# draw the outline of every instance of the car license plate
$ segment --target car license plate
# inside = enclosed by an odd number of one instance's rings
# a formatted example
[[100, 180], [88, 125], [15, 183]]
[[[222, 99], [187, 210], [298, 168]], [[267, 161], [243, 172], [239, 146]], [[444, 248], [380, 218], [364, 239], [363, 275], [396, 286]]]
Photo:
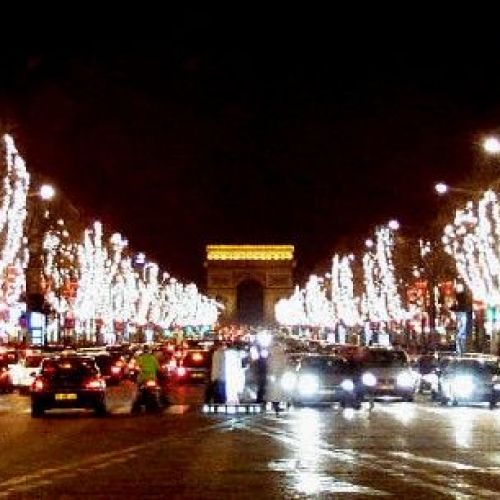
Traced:
[[380, 387], [380, 389], [385, 390], [390, 390], [394, 389], [394, 386], [390, 384], [382, 384]]
[[55, 397], [56, 400], [76, 400], [77, 398], [77, 394], [71, 393], [59, 393], [61, 394], [56, 394]]
[[193, 376], [195, 378], [203, 378], [204, 376], [204, 374], [200, 373], [194, 373]]

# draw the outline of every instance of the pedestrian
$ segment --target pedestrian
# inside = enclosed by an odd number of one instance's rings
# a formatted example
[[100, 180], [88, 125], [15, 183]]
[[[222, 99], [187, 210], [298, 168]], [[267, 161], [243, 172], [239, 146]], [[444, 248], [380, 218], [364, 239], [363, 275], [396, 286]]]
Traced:
[[226, 345], [222, 342], [216, 349], [212, 358], [212, 365], [210, 378], [212, 385], [212, 395], [215, 404], [222, 404], [226, 402], [226, 386], [225, 363], [224, 359], [225, 355]]
[[242, 362], [240, 354], [232, 343], [224, 353], [224, 368], [225, 378], [226, 398], [226, 402], [230, 404], [239, 404], [239, 394], [242, 392], [244, 384], [244, 373], [242, 367]]
[[266, 402], [271, 402], [275, 411], [279, 412], [280, 403], [289, 401], [290, 395], [285, 393], [282, 386], [282, 378], [287, 368], [287, 364], [284, 346], [280, 342], [275, 342], [270, 346], [267, 367], [268, 380], [265, 392], [265, 398]]
[[256, 401], [259, 405], [265, 403], [265, 397], [267, 385], [268, 365], [268, 350], [264, 348], [260, 348], [258, 351], [258, 356], [256, 362], [257, 393], [257, 397]]
[[215, 342], [209, 350], [207, 355], [208, 357], [207, 369], [208, 371], [208, 378], [205, 390], [204, 400], [205, 404], [209, 404], [213, 402], [214, 394], [214, 383], [212, 380], [212, 370], [214, 353], [218, 347], [218, 342]]

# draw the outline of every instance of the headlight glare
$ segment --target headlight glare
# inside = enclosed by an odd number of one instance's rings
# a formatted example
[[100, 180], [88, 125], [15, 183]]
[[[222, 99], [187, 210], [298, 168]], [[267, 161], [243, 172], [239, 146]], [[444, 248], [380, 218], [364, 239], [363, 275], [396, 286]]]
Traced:
[[347, 392], [351, 392], [354, 391], [354, 384], [352, 380], [350, 379], [346, 379], [342, 381], [341, 386], [343, 390]]
[[362, 382], [365, 386], [369, 387], [373, 387], [375, 386], [377, 382], [376, 378], [372, 373], [368, 372], [366, 373], [364, 373], [362, 377]]
[[295, 388], [296, 380], [296, 376], [294, 373], [290, 372], [285, 372], [281, 378], [281, 386], [283, 390], [287, 392], [291, 392]]
[[403, 387], [407, 388], [411, 388], [414, 384], [414, 380], [411, 374], [407, 372], [403, 372], [398, 375], [397, 380], [397, 385]]
[[300, 394], [305, 395], [313, 395], [318, 391], [319, 387], [319, 381], [317, 376], [310, 374], [300, 375], [298, 382], [298, 390]]
[[465, 375], [459, 375], [454, 378], [452, 384], [452, 390], [454, 395], [460, 397], [465, 398], [470, 397], [473, 392], [474, 388], [474, 382], [471, 376]]

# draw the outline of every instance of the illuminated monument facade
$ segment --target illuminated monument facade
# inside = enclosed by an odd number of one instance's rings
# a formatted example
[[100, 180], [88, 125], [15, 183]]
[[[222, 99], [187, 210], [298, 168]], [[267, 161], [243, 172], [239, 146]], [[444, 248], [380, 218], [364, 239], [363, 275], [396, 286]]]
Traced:
[[280, 298], [289, 296], [293, 291], [294, 245], [207, 245], [205, 266], [207, 270], [207, 294], [223, 303], [225, 307], [222, 317], [223, 321], [257, 325], [275, 323], [274, 306]]

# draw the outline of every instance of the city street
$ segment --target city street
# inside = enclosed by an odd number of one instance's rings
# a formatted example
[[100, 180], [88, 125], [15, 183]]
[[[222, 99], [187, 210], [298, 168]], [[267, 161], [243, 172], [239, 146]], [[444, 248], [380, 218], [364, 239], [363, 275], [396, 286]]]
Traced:
[[370, 496], [484, 498], [494, 498], [500, 490], [500, 410], [491, 411], [485, 407], [443, 408], [424, 400], [414, 403], [378, 403], [371, 412], [367, 406], [358, 412], [336, 408], [299, 408], [277, 416], [272, 413], [253, 415], [203, 414], [196, 402], [202, 393], [200, 388], [187, 387], [178, 389], [172, 405], [160, 415], [142, 415], [135, 417], [118, 413], [101, 420], [86, 412], [52, 413], [41, 419], [32, 419], [29, 413], [29, 399], [16, 394], [0, 396], [0, 497], [57, 498], [89, 497], [116, 498], [143, 496], [155, 498], [175, 497], [196, 498], [289, 498], [313, 496], [345, 496], [362, 498]]

